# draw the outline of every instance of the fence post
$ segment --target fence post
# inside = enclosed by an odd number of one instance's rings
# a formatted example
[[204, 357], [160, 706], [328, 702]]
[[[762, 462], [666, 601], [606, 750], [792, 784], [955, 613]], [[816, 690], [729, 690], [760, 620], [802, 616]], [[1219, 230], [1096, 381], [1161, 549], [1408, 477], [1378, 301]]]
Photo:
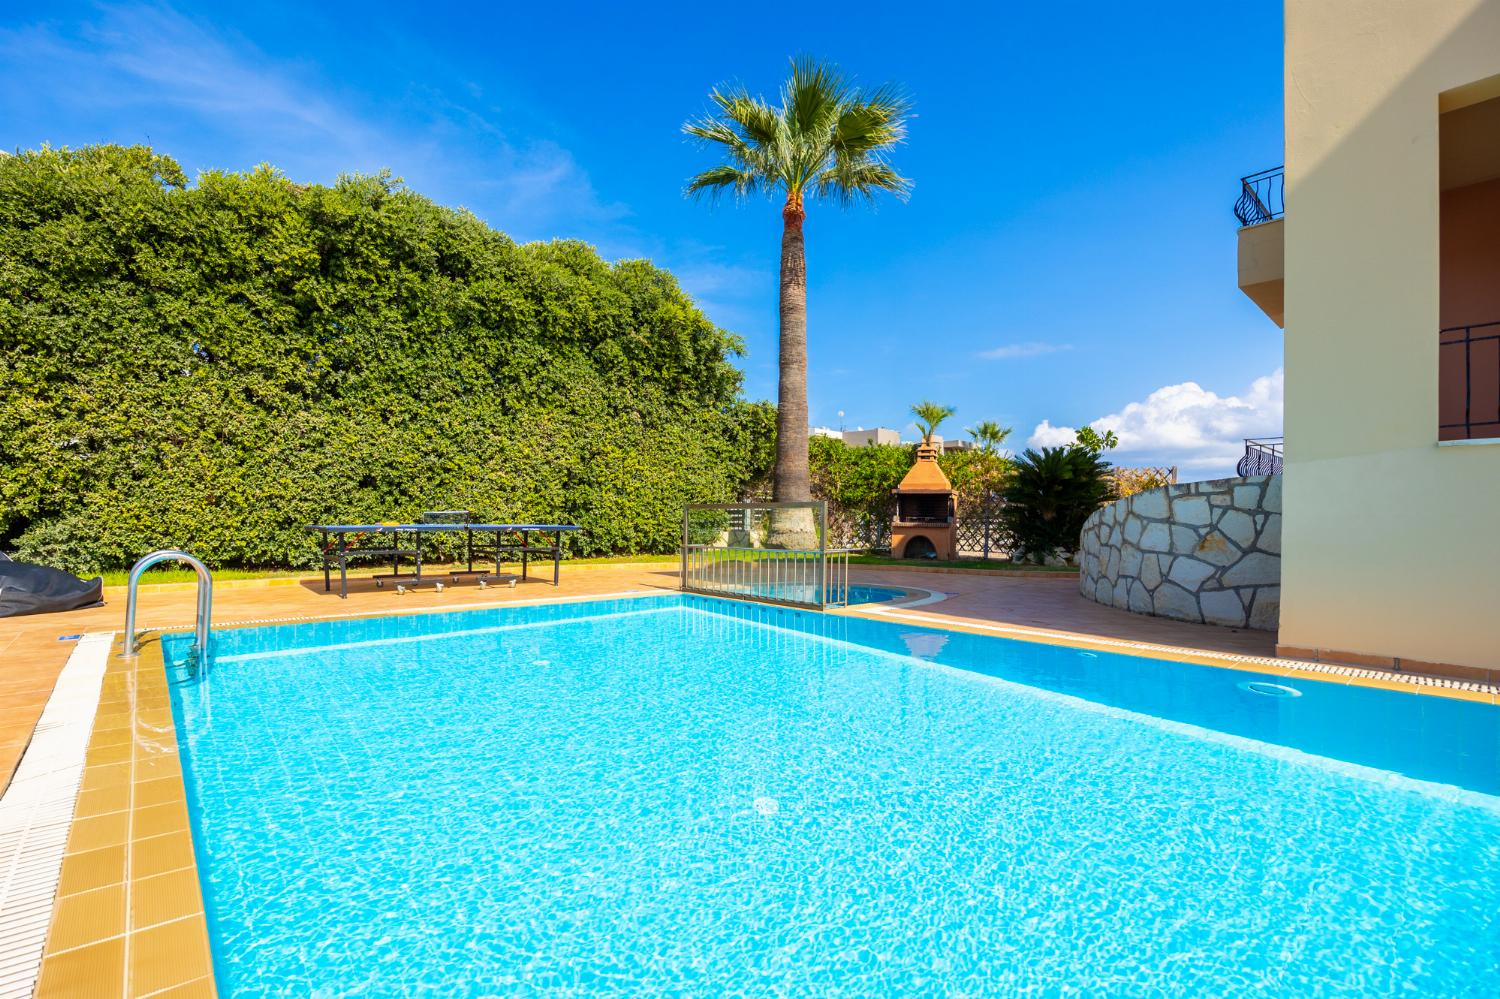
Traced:
[[987, 496], [982, 510], [983, 524], [983, 540], [982, 549], [983, 559], [988, 561], [990, 557], [990, 532], [991, 520], [990, 515], [991, 509], [991, 505]]
[[688, 589], [689, 567], [689, 554], [688, 550], [689, 536], [689, 522], [692, 506], [687, 504], [684, 509], [683, 522], [683, 542], [680, 573], [680, 589]]

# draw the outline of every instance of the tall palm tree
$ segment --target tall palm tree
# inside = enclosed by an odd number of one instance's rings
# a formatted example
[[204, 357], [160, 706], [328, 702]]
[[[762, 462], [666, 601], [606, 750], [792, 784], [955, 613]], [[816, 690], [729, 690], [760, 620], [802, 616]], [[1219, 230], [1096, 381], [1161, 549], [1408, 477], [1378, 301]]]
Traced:
[[972, 428], [966, 428], [965, 432], [969, 434], [981, 451], [987, 455], [994, 454], [998, 448], [1011, 433], [1013, 429], [1000, 426], [997, 421], [987, 420], [978, 423]]
[[905, 198], [912, 184], [885, 161], [890, 149], [904, 139], [910, 103], [900, 91], [886, 84], [867, 94], [855, 86], [834, 66], [802, 56], [792, 60], [790, 77], [782, 87], [778, 106], [739, 87], [718, 88], [712, 92], [713, 112], [684, 124], [685, 132], [724, 154], [726, 161], [691, 178], [687, 195], [717, 197], [727, 192], [741, 199], [761, 194], [784, 198], [780, 277], [780, 345], [776, 456], [773, 493], [778, 502], [811, 499], [808, 455], [806, 285], [803, 227], [806, 199], [833, 199], [843, 206], [872, 200], [881, 191]]
[[918, 428], [922, 433], [923, 443], [929, 442], [940, 424], [955, 414], [956, 410], [952, 407], [940, 405], [930, 401], [924, 401], [912, 407], [911, 411], [915, 418]]

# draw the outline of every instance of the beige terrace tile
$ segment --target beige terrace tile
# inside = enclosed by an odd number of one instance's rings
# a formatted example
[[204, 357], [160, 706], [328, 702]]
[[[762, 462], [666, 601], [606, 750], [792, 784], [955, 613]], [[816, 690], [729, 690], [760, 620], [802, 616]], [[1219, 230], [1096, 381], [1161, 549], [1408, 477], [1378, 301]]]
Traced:
[[126, 891], [123, 883], [108, 887], [63, 897], [58, 902], [54, 914], [47, 946], [53, 954], [117, 937], [125, 933], [126, 923], [125, 901]]
[[186, 868], [194, 868], [194, 856], [190, 832], [185, 830], [151, 838], [132, 840], [130, 846], [130, 872], [132, 880], [148, 878]]
[[187, 867], [176, 871], [131, 882], [129, 924], [133, 932], [201, 913], [203, 909], [196, 868]]
[[125, 941], [123, 937], [116, 938], [51, 955], [44, 960], [36, 991], [36, 999], [118, 999], [125, 991]]
[[189, 917], [131, 934], [129, 957], [129, 988], [132, 995], [147, 996], [165, 989], [196, 981], [212, 974], [212, 969], [204, 921], [200, 918]]

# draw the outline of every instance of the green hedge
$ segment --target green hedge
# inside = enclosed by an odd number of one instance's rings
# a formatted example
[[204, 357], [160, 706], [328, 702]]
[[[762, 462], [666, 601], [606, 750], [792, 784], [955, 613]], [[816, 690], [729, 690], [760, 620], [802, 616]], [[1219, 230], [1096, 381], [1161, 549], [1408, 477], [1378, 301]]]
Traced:
[[683, 502], [731, 500], [766, 460], [766, 406], [739, 402], [738, 339], [713, 325], [665, 272], [642, 260], [608, 264], [580, 242], [518, 245], [467, 213], [439, 207], [386, 176], [345, 178], [332, 187], [296, 185], [267, 167], [247, 174], [206, 173], [190, 186], [177, 164], [142, 147], [97, 146], [74, 151], [45, 150], [0, 158], [0, 548], [74, 570], [118, 567], [156, 546], [184, 546], [215, 566], [308, 566], [316, 551], [303, 525], [319, 522], [408, 519], [425, 509], [470, 508], [497, 519], [574, 521], [586, 528], [573, 542], [575, 554], [670, 551], [677, 545]]

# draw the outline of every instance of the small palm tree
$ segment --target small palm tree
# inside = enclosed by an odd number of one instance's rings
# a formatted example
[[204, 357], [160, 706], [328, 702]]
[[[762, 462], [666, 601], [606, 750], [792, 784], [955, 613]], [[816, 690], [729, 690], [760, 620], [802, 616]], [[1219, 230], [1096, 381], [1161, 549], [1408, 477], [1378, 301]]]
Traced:
[[997, 421], [987, 420], [979, 423], [972, 428], [966, 428], [965, 432], [969, 434], [981, 451], [988, 455], [994, 454], [998, 448], [1011, 433], [1013, 429], [1000, 426]]
[[780, 279], [780, 357], [774, 498], [782, 502], [811, 499], [808, 455], [806, 285], [803, 227], [806, 199], [830, 198], [845, 206], [888, 192], [904, 199], [912, 185], [885, 161], [889, 150], [904, 139], [910, 101], [888, 84], [867, 94], [852, 85], [835, 66], [803, 57], [792, 60], [790, 77], [782, 88], [778, 107], [740, 87], [715, 89], [711, 96], [714, 112], [685, 124], [683, 131], [725, 154], [726, 162], [696, 175], [687, 186], [687, 195], [716, 197], [729, 191], [741, 199], [761, 194], [784, 197]]
[[952, 407], [940, 405], [930, 401], [924, 401], [912, 407], [911, 412], [915, 417], [918, 428], [922, 433], [922, 439], [924, 443], [929, 442], [940, 424], [955, 414], [956, 410]]

